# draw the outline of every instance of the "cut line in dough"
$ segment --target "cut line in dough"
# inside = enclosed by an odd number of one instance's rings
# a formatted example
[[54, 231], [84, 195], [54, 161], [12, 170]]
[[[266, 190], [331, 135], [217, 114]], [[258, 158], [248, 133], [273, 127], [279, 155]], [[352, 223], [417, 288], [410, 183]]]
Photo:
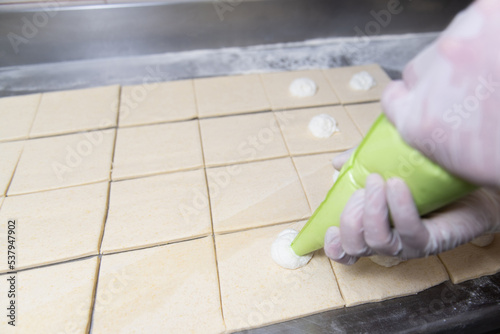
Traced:
[[210, 234], [211, 228], [210, 211], [204, 171], [200, 170], [179, 172], [116, 182], [112, 182], [111, 187], [108, 216], [105, 228], [102, 246], [102, 253], [108, 253], [123, 250], [134, 249], [197, 237]]
[[[8, 325], [6, 315], [4, 320], [0, 322], [0, 333], [5, 334], [59, 333], [67, 333], [84, 334], [89, 332], [91, 311], [98, 266], [98, 260], [96, 256], [89, 259], [80, 260], [17, 272], [17, 294], [16, 299], [17, 309], [15, 327]], [[7, 291], [9, 290], [7, 278], [11, 274], [1, 274], [0, 279], [0, 291], [5, 292], [0, 295], [0, 305], [7, 305], [11, 301], [7, 297]]]
[[5, 196], [8, 187], [11, 182], [22, 151], [24, 146], [24, 141], [20, 142], [14, 142], [0, 143], [0, 197]]
[[204, 238], [151, 248], [103, 256], [101, 266], [94, 310], [92, 334], [125, 333], [191, 333], [216, 334], [225, 332], [222, 316], [213, 241], [212, 236]]
[[206, 169], [208, 180], [214, 232], [220, 233], [245, 229], [303, 219], [310, 216], [311, 212], [297, 173], [290, 158], [279, 159]]
[[34, 94], [32, 95], [26, 95], [10, 97], [5, 97], [0, 99], [0, 142], [4, 141], [24, 139], [28, 138], [30, 129], [34, 120], [41, 96], [41, 94]]
[[111, 163], [114, 141], [115, 129], [109, 129], [82, 133], [35, 139], [26, 141], [15, 173], [8, 191], [8, 195], [15, 195], [62, 188], [110, 180]]
[[251, 161], [255, 161], [288, 156], [288, 152], [282, 135], [276, 119], [272, 112], [265, 113], [231, 116], [225, 117], [204, 119], [200, 120], [200, 125], [201, 135], [203, 142], [203, 150], [206, 166], [211, 167]]
[[119, 127], [153, 124], [160, 122], [168, 122], [186, 120], [195, 118], [197, 114], [193, 84], [192, 80], [182, 80], [178, 81], [165, 82], [122, 87], [119, 117]]
[[113, 165], [112, 180], [121, 180], [176, 171], [199, 168], [203, 166], [202, 149], [198, 124], [198, 120], [182, 122], [151, 125], [118, 129]]
[[336, 171], [330, 161], [339, 153], [327, 153], [325, 154], [320, 154], [296, 157], [293, 157], [293, 161], [296, 167], [308, 200], [312, 209], [313, 213], [325, 198], [328, 192], [333, 185], [332, 174], [335, 174]]
[[113, 86], [100, 87], [45, 93], [43, 93], [40, 102], [37, 113], [30, 132], [30, 138], [92, 130], [108, 128], [116, 126], [119, 98], [120, 86], [115, 85]]
[[198, 114], [200, 118], [207, 117], [246, 113], [270, 110], [270, 105], [266, 95], [261, 81], [259, 75], [252, 74], [248, 75], [209, 78], [194, 79], [194, 84], [198, 110]]
[[488, 275], [494, 274], [500, 271], [500, 234], [495, 234], [493, 243], [484, 247], [479, 247], [469, 243], [458, 247], [452, 250], [442, 253], [438, 255], [445, 266], [453, 283], [456, 284], [472, 279]]
[[316, 253], [307, 266], [294, 270], [285, 269], [277, 265], [270, 256], [270, 248], [278, 233], [284, 229], [289, 228], [299, 230], [305, 221], [297, 223], [280, 225], [221, 235], [216, 235], [217, 256], [222, 303], [225, 323], [228, 331], [236, 331], [284, 321], [344, 306], [344, 304], [328, 259], [321, 250]]
[[[100, 183], [16, 196], [7, 197], [3, 205], [0, 209], [0, 236], [6, 231], [9, 219], [16, 218], [16, 244], [20, 254], [17, 259], [16, 268], [21, 269], [44, 265], [97, 254], [107, 208], [108, 186], [107, 182]], [[0, 254], [7, 259], [7, 247], [6, 238], [0, 239]], [[8, 271], [7, 261], [2, 261], [0, 265], [0, 272]]]
[[382, 108], [380, 102], [374, 103], [366, 103], [362, 104], [350, 105], [344, 106], [347, 112], [358, 128], [364, 137], [368, 132], [377, 118], [379, 117], [382, 112]]
[[448, 276], [445, 269], [436, 256], [432, 256], [424, 259], [415, 259], [404, 262], [396, 266], [388, 268], [376, 264], [367, 258], [361, 258], [355, 264], [348, 266], [331, 261], [341, 291], [347, 306], [352, 306], [372, 302], [380, 301], [417, 293], [428, 288], [439, 284], [447, 280]]

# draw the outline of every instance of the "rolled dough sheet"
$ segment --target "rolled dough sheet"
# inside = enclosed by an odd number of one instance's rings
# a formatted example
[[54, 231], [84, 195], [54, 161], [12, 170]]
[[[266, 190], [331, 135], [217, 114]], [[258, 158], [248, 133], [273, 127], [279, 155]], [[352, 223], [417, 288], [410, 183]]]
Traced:
[[479, 247], [469, 243], [458, 247], [452, 250], [442, 253], [438, 255], [445, 266], [453, 283], [457, 284], [465, 281], [483, 276], [495, 274], [500, 271], [500, 234], [496, 234], [493, 242], [489, 245], [485, 247]]
[[332, 164], [332, 160], [338, 153], [325, 153], [327, 154], [309, 155], [310, 156], [293, 157], [293, 161], [296, 167], [303, 186], [310, 205], [313, 213], [325, 198], [328, 192], [333, 185], [333, 177], [335, 170]]
[[[369, 64], [369, 65], [335, 68], [323, 70], [323, 71], [340, 100], [343, 104], [367, 102], [380, 100], [382, 93], [387, 85], [391, 80], [382, 68], [376, 64]], [[366, 91], [358, 91], [351, 88], [349, 83], [353, 75], [362, 71], [366, 71], [375, 79], [376, 85], [368, 90]]]
[[[83, 334], [88, 332], [97, 271], [97, 257], [81, 260], [40, 268], [22, 271], [17, 274], [17, 319], [15, 327], [8, 325], [6, 316], [0, 323], [0, 332], [5, 334], [60, 333], [68, 333]], [[7, 298], [8, 284], [7, 279], [10, 274], [2, 274], [0, 278], [0, 301], [1, 305], [5, 305], [9, 302]]]
[[199, 117], [219, 116], [224, 115], [254, 112], [268, 110], [272, 109], [265, 93], [264, 88], [258, 74], [249, 75], [222, 77], [213, 78], [195, 79], [194, 82]]
[[112, 176], [113, 180], [117, 180], [140, 176], [152, 175], [167, 172], [198, 168], [203, 166], [202, 152], [198, 121], [192, 121], [152, 125], [128, 128], [122, 128], [118, 129]]
[[103, 256], [100, 272], [92, 329], [92, 334], [126, 333], [222, 333], [225, 329], [222, 317], [213, 242], [212, 236], [199, 239], [163, 246], [111, 255]]
[[29, 132], [33, 122], [38, 106], [40, 100], [41, 94], [33, 94], [31, 95], [18, 96], [2, 98], [0, 100], [0, 142], [4, 141], [24, 139], [28, 138]]
[[[278, 110], [298, 108], [339, 104], [340, 102], [338, 98], [330, 86], [321, 70], [310, 70], [306, 71], [300, 71], [260, 74], [273, 110]], [[312, 80], [316, 83], [317, 89], [316, 94], [310, 97], [298, 98], [291, 95], [289, 91], [289, 86], [294, 80], [300, 78], [308, 78]]]
[[241, 162], [245, 162], [280, 157], [288, 156], [288, 152], [277, 121], [273, 113], [267, 112], [263, 113], [206, 119], [200, 120], [200, 126], [205, 160], [205, 164], [209, 166], [226, 165]]
[[300, 229], [304, 222], [287, 224], [216, 236], [217, 257], [224, 318], [228, 330], [233, 331], [280, 322], [331, 309], [342, 307], [344, 303], [339, 291], [332, 269], [327, 258], [322, 251], [317, 252], [308, 264], [304, 267], [294, 270], [285, 269], [276, 264], [271, 258], [270, 253], [271, 245], [281, 231], [287, 228]]
[[[107, 208], [108, 182], [94, 184], [25, 195], [7, 197], [0, 211], [0, 237], [0, 251], [3, 257], [7, 258], [7, 229], [8, 219], [17, 219], [16, 232], [17, 236], [16, 242], [21, 254], [17, 260], [16, 269], [22, 269], [97, 254]], [[7, 261], [0, 261], [0, 272], [8, 271]]]
[[[275, 112], [279, 122], [287, 145], [289, 150], [292, 155], [297, 155], [328, 152], [343, 151], [353, 147], [361, 141], [362, 137], [358, 130], [342, 106], [335, 106], [331, 107], [326, 107], [306, 109], [301, 109], [290, 111]], [[322, 114], [326, 114], [331, 116], [336, 120], [339, 130], [327, 138], [317, 138], [312, 135], [308, 128], [308, 124], [313, 117]]]
[[0, 143], [0, 197], [4, 196], [10, 183], [17, 165], [25, 142], [18, 142]]
[[39, 107], [30, 134], [30, 138], [50, 135], [70, 133], [80, 131], [108, 128], [116, 125], [118, 109], [120, 85], [101, 87], [67, 91], [54, 92], [42, 94]]
[[348, 266], [331, 261], [341, 291], [347, 306], [352, 306], [360, 304], [385, 300], [417, 293], [430, 287], [440, 284], [448, 279], [448, 275], [443, 265], [435, 255], [427, 258], [410, 260], [389, 268], [380, 266], [367, 258], [362, 258], [352, 266]]
[[380, 102], [371, 103], [351, 105], [344, 106], [349, 116], [351, 117], [363, 136], [367, 136], [366, 135], [375, 121], [382, 112], [382, 108]]
[[197, 116], [196, 105], [192, 80], [183, 80], [181, 81], [166, 82], [122, 87], [120, 105], [119, 126], [129, 126], [151, 124], [161, 122], [185, 120], [192, 119]]
[[109, 209], [102, 246], [102, 252], [107, 253], [119, 250], [138, 248], [210, 234], [211, 230], [211, 224], [206, 182], [203, 170], [194, 170], [131, 180], [112, 182], [111, 188]]
[[55, 189], [109, 180], [111, 167], [111, 162], [115, 133], [115, 129], [109, 129], [82, 133], [29, 140], [26, 143], [7, 195], [13, 195]]
[[215, 233], [233, 231], [297, 220], [303, 219], [312, 215], [298, 176], [290, 158], [282, 158], [280, 159], [207, 169], [207, 173], [212, 211], [212, 216]]

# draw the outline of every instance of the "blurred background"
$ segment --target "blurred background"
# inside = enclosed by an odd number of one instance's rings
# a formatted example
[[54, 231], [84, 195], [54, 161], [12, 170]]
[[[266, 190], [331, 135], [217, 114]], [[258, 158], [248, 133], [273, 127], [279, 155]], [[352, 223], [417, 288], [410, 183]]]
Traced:
[[325, 68], [378, 62], [394, 79], [399, 78], [404, 64], [435, 39], [457, 13], [469, 4], [471, 0], [357, 0], [222, 0], [202, 1], [184, 0], [142, 1], [120, 0], [34, 1], [22, 1], [7, 0], [0, 3], [0, 96], [113, 84], [137, 84], [153, 78], [157, 81], [168, 81], [188, 78], [315, 68]]

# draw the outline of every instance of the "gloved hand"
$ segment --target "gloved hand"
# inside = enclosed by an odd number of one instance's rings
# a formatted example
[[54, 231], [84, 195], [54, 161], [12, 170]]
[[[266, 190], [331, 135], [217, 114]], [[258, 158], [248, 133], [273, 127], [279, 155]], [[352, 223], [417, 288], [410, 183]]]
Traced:
[[[486, 233], [500, 231], [500, 44], [497, 39], [500, 34], [500, 0], [478, 0], [466, 10], [458, 15], [438, 39], [410, 62], [404, 70], [403, 80], [391, 83], [384, 92], [382, 103], [385, 112], [406, 142], [451, 172], [473, 183], [490, 188], [483, 188], [423, 219], [419, 216], [409, 189], [403, 181], [395, 178], [386, 182], [378, 175], [370, 175], [366, 181], [366, 188], [355, 192], [347, 204], [342, 214], [340, 228], [333, 227], [328, 230], [325, 237], [325, 252], [332, 259], [342, 263], [352, 264], [361, 256], [376, 254], [396, 256], [406, 259], [426, 256], [446, 251]], [[348, 158], [350, 151], [334, 159], [334, 165], [338, 170]], [[389, 210], [395, 228], [389, 225]]]
[[[454, 248], [483, 234], [500, 231], [500, 190], [480, 189], [423, 219], [419, 215], [409, 189], [401, 179], [393, 178], [385, 182], [379, 174], [371, 174], [366, 181], [366, 187], [355, 192], [346, 205], [340, 219], [340, 228], [332, 227], [327, 230], [324, 247], [326, 255], [335, 261], [346, 264], [354, 264], [360, 257], [376, 254], [399, 257], [404, 260], [436, 254]], [[333, 160], [334, 167], [339, 170], [353, 151], [348, 151]], [[391, 228], [389, 221], [389, 210], [395, 227]]]
[[475, 184], [500, 188], [500, 0], [477, 0], [467, 9], [458, 15], [437, 40], [409, 62], [403, 73], [403, 80], [392, 82], [385, 91], [382, 98], [382, 104], [388, 118], [396, 127], [406, 142], [449, 171]]

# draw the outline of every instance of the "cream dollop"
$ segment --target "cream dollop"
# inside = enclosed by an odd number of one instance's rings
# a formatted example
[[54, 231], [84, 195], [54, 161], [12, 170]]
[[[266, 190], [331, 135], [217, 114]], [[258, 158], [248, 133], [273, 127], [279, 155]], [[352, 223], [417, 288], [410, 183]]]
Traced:
[[317, 86], [315, 82], [311, 79], [307, 78], [299, 78], [292, 81], [289, 87], [289, 92], [290, 92], [292, 96], [300, 98], [315, 96], [317, 90]]
[[295, 253], [291, 247], [291, 244], [295, 238], [298, 234], [297, 230], [291, 229], [285, 229], [279, 234], [277, 238], [273, 243], [271, 247], [271, 256], [274, 261], [279, 265], [284, 268], [289, 269], [297, 269], [304, 266], [312, 259], [313, 253], [303, 256], [299, 256]]
[[479, 247], [485, 247], [489, 245], [493, 242], [494, 238], [494, 235], [492, 234], [487, 234], [476, 238], [471, 241], [472, 244]]
[[308, 126], [309, 130], [314, 137], [321, 138], [327, 138], [331, 136], [334, 132], [338, 131], [337, 124], [336, 120], [331, 116], [327, 114], [320, 114], [313, 117], [310, 121]]
[[361, 90], [366, 91], [376, 85], [376, 81], [374, 79], [368, 72], [364, 71], [363, 71], [353, 75], [349, 83], [350, 87], [355, 90]]
[[378, 255], [374, 255], [369, 257], [370, 260], [379, 265], [385, 267], [392, 267], [397, 265], [402, 262], [404, 261], [397, 257]]

